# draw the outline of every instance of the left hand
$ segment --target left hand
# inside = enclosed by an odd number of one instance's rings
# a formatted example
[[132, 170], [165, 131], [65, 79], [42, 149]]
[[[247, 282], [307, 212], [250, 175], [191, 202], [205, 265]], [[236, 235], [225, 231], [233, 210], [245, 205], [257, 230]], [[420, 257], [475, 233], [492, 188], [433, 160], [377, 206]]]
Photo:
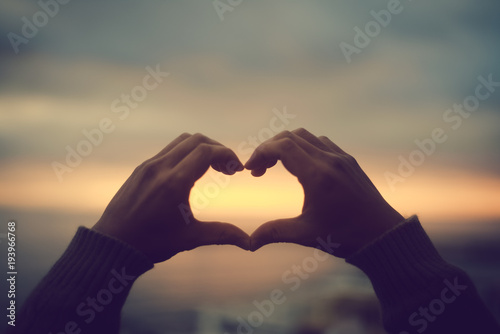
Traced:
[[204, 245], [219, 244], [231, 244], [246, 250], [250, 249], [250, 239], [246, 233], [234, 225], [220, 222], [202, 222], [194, 218], [189, 203], [189, 193], [194, 184], [207, 170], [211, 166], [218, 171], [230, 175], [243, 170], [243, 166], [233, 151], [217, 142], [200, 134], [191, 135], [185, 133], [174, 140], [155, 156], [138, 166], [112, 199], [102, 216], [93, 228], [94, 230], [126, 242], [145, 254], [155, 263], [164, 261], [178, 253]]

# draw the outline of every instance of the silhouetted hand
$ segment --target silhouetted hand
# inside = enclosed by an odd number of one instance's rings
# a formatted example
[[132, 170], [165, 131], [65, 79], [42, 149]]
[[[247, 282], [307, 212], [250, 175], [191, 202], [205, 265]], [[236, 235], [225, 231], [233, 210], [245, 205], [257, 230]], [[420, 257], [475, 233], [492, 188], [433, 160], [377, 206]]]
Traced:
[[248, 250], [250, 246], [249, 236], [236, 226], [227, 223], [215, 222], [202, 222], [195, 219], [189, 205], [189, 193], [194, 184], [207, 170], [211, 166], [218, 171], [231, 175], [244, 169], [242, 164], [232, 150], [200, 134], [182, 134], [155, 156], [138, 166], [116, 194], [93, 229], [97, 231], [121, 240], [141, 251], [155, 263], [164, 261], [182, 251], [193, 249], [199, 246], [215, 244], [232, 244]]
[[256, 250], [266, 244], [277, 242], [290, 242], [312, 247], [319, 247], [318, 238], [341, 245], [333, 253], [339, 257], [347, 257], [405, 219], [387, 203], [354, 159], [326, 137], [317, 137], [302, 128], [291, 132], [285, 131], [259, 145], [245, 166], [255, 176], [262, 176], [268, 168], [274, 166], [280, 159], [288, 171], [297, 177], [303, 188], [305, 197], [302, 212], [298, 217], [271, 221], [260, 226], [251, 236], [252, 250]]

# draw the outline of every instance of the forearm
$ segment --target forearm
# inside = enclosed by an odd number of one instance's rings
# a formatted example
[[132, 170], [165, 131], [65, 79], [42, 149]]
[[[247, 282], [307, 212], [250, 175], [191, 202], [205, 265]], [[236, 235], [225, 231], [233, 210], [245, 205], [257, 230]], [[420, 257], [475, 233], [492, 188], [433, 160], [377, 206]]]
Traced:
[[417, 218], [413, 216], [346, 260], [364, 271], [370, 279], [381, 304], [384, 326], [389, 333], [399, 333], [403, 331], [410, 333], [500, 333], [500, 328], [481, 300], [472, 282], [465, 272], [443, 260], [422, 228]]
[[154, 266], [146, 256], [124, 243], [81, 226], [65, 252], [33, 291], [24, 304], [19, 314], [17, 323], [12, 333], [83, 333], [119, 333], [120, 313], [132, 285], [139, 276]]

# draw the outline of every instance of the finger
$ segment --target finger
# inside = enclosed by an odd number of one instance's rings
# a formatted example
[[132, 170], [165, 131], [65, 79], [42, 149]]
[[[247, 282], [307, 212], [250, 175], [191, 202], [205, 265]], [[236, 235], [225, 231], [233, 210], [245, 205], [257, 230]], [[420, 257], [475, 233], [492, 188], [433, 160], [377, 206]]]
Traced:
[[[313, 147], [306, 142], [300, 139], [300, 137], [295, 135], [289, 131], [283, 131], [278, 134], [262, 143], [257, 147], [245, 166], [248, 170], [248, 162], [252, 161], [262, 148], [267, 146], [274, 142], [284, 141], [291, 140], [301, 147], [307, 152], [312, 152]], [[267, 168], [273, 167], [277, 162], [278, 158], [274, 157], [270, 157], [266, 160], [263, 160], [261, 166], [256, 168], [252, 168], [252, 175], [256, 176], [260, 176], [264, 174]]]
[[170, 151], [176, 146], [188, 138], [191, 137], [191, 134], [187, 133], [183, 133], [175, 139], [164, 148], [158, 153], [149, 160], [154, 160], [160, 158], [166, 154]]
[[326, 145], [332, 150], [337, 153], [344, 154], [346, 154], [346, 152], [344, 151], [338, 146], [325, 136], [320, 136], [318, 139]]
[[175, 166], [183, 159], [199, 146], [203, 144], [217, 145], [221, 147], [225, 147], [222, 144], [199, 133], [192, 135], [183, 141], [168, 152], [168, 154], [163, 156], [163, 158], [167, 158], [169, 162], [170, 166]]
[[239, 159], [237, 160], [232, 160], [228, 162], [224, 163], [215, 163], [211, 165], [214, 170], [221, 172], [227, 175], [232, 175], [236, 173], [237, 172], [244, 170], [244, 166], [243, 165]]
[[317, 137], [305, 129], [304, 128], [300, 128], [293, 131], [291, 132], [294, 134], [300, 137], [305, 140], [312, 145], [322, 150], [330, 152], [330, 148]]
[[213, 169], [219, 172], [221, 172], [222, 168], [222, 166], [218, 163], [214, 164], [212, 166]]
[[305, 238], [309, 235], [310, 227], [306, 224], [302, 223], [298, 218], [290, 218], [288, 219], [279, 219], [265, 223], [255, 230], [250, 236], [251, 244], [251, 250], [255, 251], [265, 245], [272, 243], [283, 242], [287, 242], [305, 245]]
[[251, 170], [251, 172], [252, 176], [257, 177], [263, 176], [265, 173], [267, 169], [267, 168], [264, 167], [264, 168], [255, 169]]
[[222, 167], [222, 171], [229, 174], [238, 171], [243, 170], [243, 165], [232, 150], [219, 144], [200, 144], [181, 161], [174, 168], [174, 172], [185, 182], [190, 186], [191, 186], [208, 170], [209, 166], [217, 165]]
[[236, 226], [228, 223], [216, 222], [198, 222], [194, 227], [192, 233], [196, 235], [196, 239], [195, 241], [196, 247], [206, 245], [223, 245], [225, 244], [237, 246], [245, 250], [250, 250], [250, 236], [242, 230]]
[[277, 160], [281, 160], [286, 169], [301, 180], [304, 179], [311, 167], [309, 163], [312, 157], [301, 148], [296, 141], [290, 138], [286, 138], [275, 141], [271, 141], [261, 144], [254, 152], [251, 158], [245, 163], [245, 168], [252, 170], [252, 175], [262, 175], [267, 167], [267, 166], [275, 164]]
[[[269, 141], [284, 139], [288, 138], [296, 142], [303, 150], [312, 155], [317, 155], [320, 151], [320, 149], [302, 137], [297, 134], [296, 132], [304, 134], [303, 130], [304, 131], [308, 133], [307, 130], [303, 129], [298, 129], [291, 132], [289, 131], [283, 131], [272, 138]], [[312, 133], [311, 136], [313, 136]]]
[[[319, 148], [315, 146], [300, 136], [288, 131], [284, 131], [258, 146], [251, 158], [248, 161], [252, 161], [255, 155], [259, 153], [262, 149], [270, 145], [274, 142], [282, 142], [285, 146], [287, 141], [292, 141], [304, 151], [308, 154], [312, 156], [321, 157], [324, 152]], [[266, 170], [264, 169], [274, 166], [279, 158], [275, 157], [270, 157], [266, 160], [262, 160], [260, 165], [256, 166], [256, 168], [252, 168], [252, 175], [256, 176], [260, 176], [264, 174]], [[301, 128], [297, 130], [294, 130], [300, 132]], [[306, 130], [302, 129], [304, 131], [308, 133]], [[283, 148], [286, 150], [286, 147]]]
[[257, 169], [252, 170], [251, 173], [253, 176], [258, 177], [264, 175], [267, 169], [272, 167], [277, 164], [277, 160], [272, 160], [274, 161], [267, 161], [267, 162], [264, 167]]

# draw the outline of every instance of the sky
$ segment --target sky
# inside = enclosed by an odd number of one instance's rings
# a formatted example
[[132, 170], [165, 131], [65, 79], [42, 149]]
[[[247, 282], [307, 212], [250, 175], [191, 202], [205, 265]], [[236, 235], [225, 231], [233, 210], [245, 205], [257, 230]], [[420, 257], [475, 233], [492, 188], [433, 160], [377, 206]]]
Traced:
[[[41, 211], [91, 214], [97, 217], [134, 168], [183, 132], [202, 133], [232, 148], [244, 162], [257, 144], [284, 129], [305, 128], [317, 135], [326, 135], [358, 160], [388, 202], [404, 215], [419, 214], [424, 224], [464, 221], [499, 221], [500, 213], [500, 109], [500, 49], [500, 3], [494, 0], [474, 1], [457, 0], [433, 1], [262, 1], [198, 1], [73, 1], [49, 7], [49, 16], [37, 1], [1, 0], [0, 11], [0, 207], [15, 212]], [[190, 198], [197, 218], [231, 220], [249, 232], [268, 219], [299, 214], [303, 197], [300, 184], [279, 165], [261, 179], [255, 179], [247, 172], [222, 181], [211, 171], [198, 182]], [[472, 111], [459, 113], [453, 107], [468, 102]], [[68, 152], [80, 149], [84, 154], [68, 162]], [[98, 130], [102, 132], [89, 147], [87, 135]], [[31, 31], [27, 23], [40, 25]]]

